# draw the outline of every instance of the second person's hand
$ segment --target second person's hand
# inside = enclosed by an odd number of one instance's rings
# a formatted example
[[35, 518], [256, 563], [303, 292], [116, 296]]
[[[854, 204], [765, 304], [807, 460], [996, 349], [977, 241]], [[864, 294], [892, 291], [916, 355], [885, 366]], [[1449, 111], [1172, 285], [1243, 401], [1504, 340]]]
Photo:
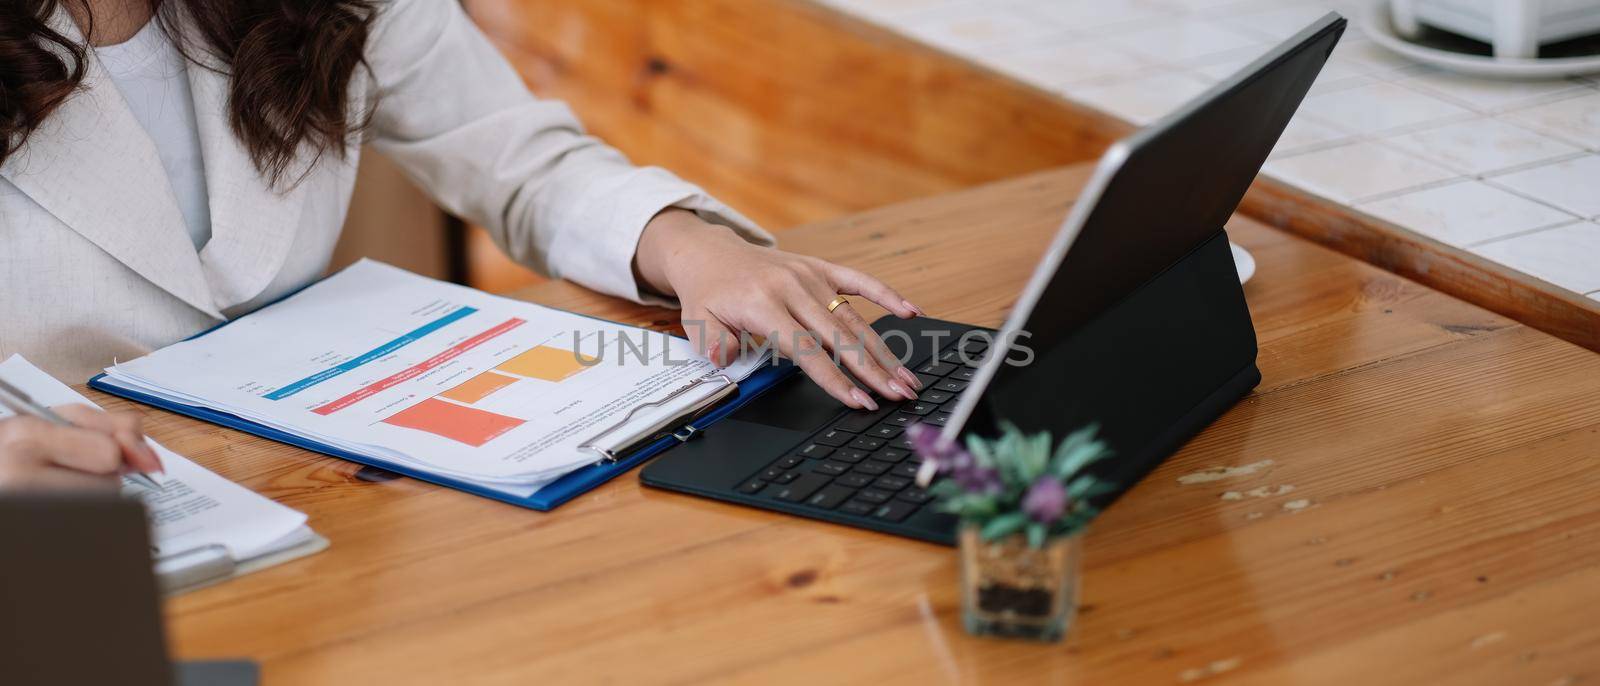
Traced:
[[130, 413], [107, 413], [85, 405], [69, 405], [52, 408], [55, 412], [76, 426], [61, 426], [33, 417], [12, 417], [0, 420], [0, 490], [58, 490], [67, 489], [116, 490], [123, 471], [158, 472], [163, 469], [159, 458], [146, 442], [138, 415]]

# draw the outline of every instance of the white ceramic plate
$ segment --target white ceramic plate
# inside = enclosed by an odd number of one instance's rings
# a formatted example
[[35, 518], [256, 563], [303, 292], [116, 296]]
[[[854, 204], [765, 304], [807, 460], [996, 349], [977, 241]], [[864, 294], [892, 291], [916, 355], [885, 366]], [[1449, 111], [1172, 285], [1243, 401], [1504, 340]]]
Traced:
[[1499, 58], [1448, 51], [1411, 42], [1400, 36], [1393, 26], [1388, 0], [1378, 0], [1364, 17], [1363, 29], [1373, 41], [1386, 48], [1416, 61], [1443, 69], [1481, 77], [1501, 79], [1551, 79], [1600, 72], [1600, 55], [1545, 59]]
[[1256, 263], [1252, 255], [1239, 245], [1230, 242], [1230, 247], [1239, 278], [1241, 284], [1248, 282], [1254, 274], [1256, 270]]

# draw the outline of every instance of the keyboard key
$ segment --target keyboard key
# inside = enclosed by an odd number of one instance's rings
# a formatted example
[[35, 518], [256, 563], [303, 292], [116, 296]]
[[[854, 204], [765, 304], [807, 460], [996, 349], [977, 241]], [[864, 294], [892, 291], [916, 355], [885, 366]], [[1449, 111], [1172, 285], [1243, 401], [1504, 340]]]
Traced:
[[850, 465], [846, 463], [833, 460], [826, 460], [815, 465], [812, 470], [814, 472], [835, 476], [843, 474], [850, 469]]
[[846, 444], [856, 437], [853, 433], [834, 428], [825, 431], [814, 439], [816, 442], [825, 446], [838, 447]]
[[778, 499], [791, 502], [800, 502], [804, 501], [829, 482], [831, 477], [824, 474], [808, 473], [802, 475], [791, 484], [769, 486], [766, 492]]
[[835, 484], [830, 484], [813, 495], [806, 501], [808, 505], [826, 509], [832, 509], [838, 506], [855, 494], [855, 490]]
[[768, 484], [760, 479], [751, 479], [740, 486], [738, 490], [742, 493], [749, 494], [755, 494], [764, 488]]
[[904, 429], [900, 426], [889, 423], [884, 423], [870, 429], [865, 435], [884, 440], [892, 439], [900, 435]]
[[933, 404], [919, 401], [920, 402], [909, 403], [901, 409], [906, 413], [919, 416], [927, 415], [937, 410], [938, 406]]
[[860, 488], [869, 485], [873, 479], [872, 475], [857, 473], [849, 473], [836, 478], [834, 483], [853, 488]]
[[948, 376], [951, 379], [966, 381], [971, 381], [975, 376], [977, 372], [977, 368], [965, 367]]
[[885, 424], [889, 424], [902, 427], [909, 426], [920, 421], [919, 417], [915, 415], [906, 414], [902, 412], [894, 415], [885, 421]]
[[954, 393], [958, 393], [968, 388], [969, 382], [951, 378], [939, 381], [931, 386], [936, 390], [941, 390]]
[[960, 345], [960, 348], [966, 352], [969, 357], [975, 357], [983, 355], [989, 349], [989, 342], [986, 337], [978, 336], [967, 337]]
[[956, 370], [958, 365], [952, 364], [945, 362], [934, 362], [930, 362], [919, 367], [915, 371], [922, 374], [926, 374], [934, 376], [944, 376]]
[[932, 500], [933, 496], [923, 489], [919, 488], [908, 488], [896, 494], [894, 498], [915, 504], [922, 504]]
[[817, 443], [811, 443], [797, 453], [798, 455], [809, 458], [824, 458], [830, 455], [834, 449], [825, 445]]
[[863, 436], [856, 439], [849, 444], [849, 448], [867, 451], [872, 451], [884, 446], [884, 441], [876, 438], [872, 438]]
[[925, 422], [932, 425], [941, 427], [946, 425], [952, 413], [944, 412], [939, 412], [925, 418]]
[[893, 448], [887, 448], [877, 451], [872, 455], [873, 459], [881, 460], [886, 462], [897, 463], [905, 459], [910, 455], [909, 451]]
[[894, 409], [886, 404], [875, 411], [853, 411], [835, 423], [833, 428], [853, 433], [859, 433], [869, 428], [877, 423]]
[[886, 445], [891, 448], [904, 450], [908, 451], [912, 449], [912, 445], [909, 436], [903, 435], [893, 440], [889, 441]]
[[856, 495], [857, 499], [874, 504], [880, 504], [886, 502], [892, 498], [893, 493], [885, 491], [868, 488], [861, 491]]
[[861, 516], [868, 516], [878, 505], [858, 499], [853, 499], [841, 506], [838, 511], [849, 514]]
[[919, 506], [908, 502], [896, 500], [883, 504], [871, 515], [876, 518], [894, 522], [902, 521], [912, 514]]
[[798, 478], [803, 472], [799, 470], [793, 470], [784, 473], [771, 481], [778, 484], [787, 484], [792, 482]]
[[791, 456], [780, 459], [771, 466], [783, 469], [789, 469], [800, 465], [805, 462], [805, 457], [797, 456]]
[[853, 464], [867, 458], [869, 454], [867, 451], [846, 448], [836, 451], [831, 457], [831, 459]]
[[889, 475], [879, 477], [872, 485], [876, 488], [888, 491], [897, 491], [911, 484], [911, 480], [904, 477]]
[[935, 389], [927, 389], [919, 396], [919, 400], [927, 403], [940, 404], [944, 403], [955, 397], [954, 393]]
[[923, 387], [927, 387], [931, 386], [940, 380], [940, 377], [932, 375], [920, 373], [917, 373], [916, 376], [923, 386]]
[[958, 350], [950, 350], [940, 355], [941, 362], [961, 367], [970, 368], [975, 368], [982, 365], [984, 355], [980, 354], [964, 354]]
[[897, 476], [909, 478], [915, 478], [920, 468], [920, 463], [905, 462], [897, 464], [889, 473]]
[[781, 477], [785, 473], [786, 468], [774, 465], [774, 466], [768, 468], [759, 475], [759, 478], [770, 481], [773, 481]]
[[893, 466], [888, 463], [870, 459], [856, 465], [855, 464], [854, 471], [861, 473], [873, 475], [881, 475], [889, 471]]

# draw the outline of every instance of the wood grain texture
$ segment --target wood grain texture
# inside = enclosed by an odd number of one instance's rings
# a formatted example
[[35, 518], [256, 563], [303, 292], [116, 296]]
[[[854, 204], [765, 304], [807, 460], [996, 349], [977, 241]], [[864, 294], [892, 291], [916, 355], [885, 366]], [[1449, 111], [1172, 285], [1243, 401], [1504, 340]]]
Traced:
[[[644, 161], [672, 167], [771, 226], [781, 228], [1090, 158], [1133, 126], [949, 54], [940, 52], [808, 0], [467, 0], [466, 5], [538, 91], [568, 100], [603, 137]], [[1270, 179], [1260, 179], [1242, 204], [1243, 213], [1583, 346], [1600, 352], [1600, 302]], [[483, 241], [476, 253], [486, 283], [498, 288], [521, 283], [520, 273]]]
[[[354, 465], [145, 408], [152, 436], [230, 478], [302, 511], [334, 545], [321, 554], [178, 598], [167, 604], [176, 652], [185, 657], [251, 656], [263, 662], [266, 684], [789, 683], [1084, 683], [1569, 684], [1600, 677], [1600, 501], [1600, 356], [1249, 219], [1235, 218], [1229, 234], [1258, 255], [1260, 270], [1245, 290], [1260, 338], [1263, 384], [1107, 511], [1088, 534], [1083, 613], [1065, 644], [1039, 645], [970, 638], [960, 629], [956, 556], [951, 549], [643, 488], [628, 474], [546, 515], [405, 479], [376, 483], [356, 480]], [[785, 246], [881, 273], [937, 317], [998, 324], [1088, 170], [1079, 166], [788, 231]], [[601, 297], [563, 282], [520, 292], [527, 299], [663, 329], [673, 328], [673, 313]], [[1250, 477], [1185, 485], [1178, 478], [1212, 467], [1272, 461]], [[107, 407], [135, 406], [92, 392]]]
[[[1041, 92], [805, 0], [468, 0], [465, 7], [538, 94], [567, 101], [591, 131], [641, 164], [665, 166], [769, 228], [776, 230], [1097, 157], [1121, 126]], [[493, 286], [503, 287], [524, 271], [503, 260], [486, 239], [475, 242], [475, 272]]]

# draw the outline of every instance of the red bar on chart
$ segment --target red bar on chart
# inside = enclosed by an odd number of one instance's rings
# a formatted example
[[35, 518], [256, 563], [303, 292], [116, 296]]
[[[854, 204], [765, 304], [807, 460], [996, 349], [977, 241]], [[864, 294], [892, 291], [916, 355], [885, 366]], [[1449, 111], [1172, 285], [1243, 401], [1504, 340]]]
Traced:
[[355, 404], [382, 391], [414, 378], [474, 348], [483, 343], [523, 324], [525, 320], [513, 318], [469, 338], [422, 362], [407, 368], [391, 376], [357, 389], [341, 398], [312, 409], [314, 413], [326, 416]]
[[523, 420], [448, 402], [433, 398], [428, 399], [383, 420], [387, 424], [423, 431], [475, 447], [480, 446], [523, 423]]

